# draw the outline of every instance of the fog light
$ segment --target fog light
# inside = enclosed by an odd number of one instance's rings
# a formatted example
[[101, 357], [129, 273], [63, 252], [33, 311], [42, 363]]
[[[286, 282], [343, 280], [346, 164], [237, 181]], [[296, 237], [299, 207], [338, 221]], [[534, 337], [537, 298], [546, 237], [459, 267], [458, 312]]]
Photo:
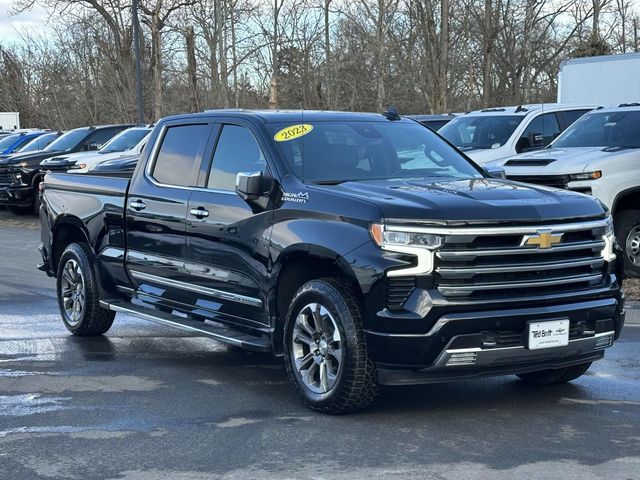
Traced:
[[613, 342], [613, 336], [612, 334], [608, 334], [597, 338], [596, 340], [595, 349], [603, 349], [612, 346]]
[[455, 366], [474, 365], [476, 361], [477, 352], [464, 352], [462, 353], [455, 353], [451, 354], [447, 362], [446, 366]]

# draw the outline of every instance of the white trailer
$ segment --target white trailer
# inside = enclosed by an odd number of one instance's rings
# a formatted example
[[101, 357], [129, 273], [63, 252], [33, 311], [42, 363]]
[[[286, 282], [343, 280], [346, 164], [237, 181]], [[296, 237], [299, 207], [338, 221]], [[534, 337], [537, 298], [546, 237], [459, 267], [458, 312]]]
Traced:
[[592, 103], [604, 106], [613, 106], [625, 103], [633, 103], [640, 102], [640, 53], [624, 54], [579, 58], [567, 60], [561, 63], [558, 78], [558, 103]]
[[0, 130], [16, 130], [20, 128], [19, 112], [0, 112]]

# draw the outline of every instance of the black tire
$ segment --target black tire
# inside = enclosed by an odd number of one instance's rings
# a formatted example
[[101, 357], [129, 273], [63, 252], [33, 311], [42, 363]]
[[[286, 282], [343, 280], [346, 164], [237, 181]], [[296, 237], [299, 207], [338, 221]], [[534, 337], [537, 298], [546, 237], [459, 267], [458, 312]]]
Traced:
[[[372, 403], [378, 391], [377, 373], [375, 366], [368, 356], [360, 308], [356, 298], [348, 286], [334, 279], [325, 278], [308, 281], [298, 290], [291, 301], [284, 328], [284, 351], [286, 368], [291, 381], [304, 403], [312, 409], [323, 413], [336, 414], [351, 412], [363, 409]], [[316, 392], [306, 385], [296, 365], [294, 349], [294, 328], [299, 314], [310, 305], [320, 304], [330, 315], [332, 323], [338, 330], [341, 338], [339, 343], [341, 354], [340, 368], [334, 376], [335, 382], [326, 392]]]
[[586, 363], [559, 369], [552, 369], [534, 372], [520, 374], [516, 375], [521, 379], [527, 382], [541, 385], [560, 384], [569, 382], [576, 379], [585, 374], [590, 367], [592, 362]]
[[615, 232], [617, 241], [624, 253], [624, 268], [625, 276], [632, 277], [640, 277], [640, 210], [625, 210], [615, 214]]
[[[63, 322], [68, 330], [76, 336], [98, 336], [108, 331], [112, 324], [116, 313], [100, 306], [99, 301], [97, 279], [95, 271], [95, 259], [89, 247], [83, 243], [71, 243], [65, 250], [61, 256], [58, 264], [56, 289], [59, 308]], [[81, 307], [75, 312], [76, 300]], [[70, 305], [74, 306], [71, 314], [68, 309]], [[70, 287], [76, 279], [76, 287]], [[70, 271], [72, 266], [74, 270], [72, 275]], [[71, 301], [71, 295], [75, 295], [73, 301]]]

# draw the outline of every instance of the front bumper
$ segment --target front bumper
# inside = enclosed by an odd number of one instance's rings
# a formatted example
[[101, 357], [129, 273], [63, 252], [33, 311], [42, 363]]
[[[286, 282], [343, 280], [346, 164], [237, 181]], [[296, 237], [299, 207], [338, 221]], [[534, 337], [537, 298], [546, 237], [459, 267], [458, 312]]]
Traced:
[[4, 186], [0, 187], [0, 205], [21, 206], [29, 206], [33, 204], [33, 200], [37, 190], [34, 187], [26, 185], [27, 186]]
[[[603, 350], [612, 345], [623, 327], [625, 316], [622, 298], [606, 298], [598, 300], [543, 307], [453, 313], [444, 315], [425, 333], [392, 333], [367, 331], [367, 343], [370, 355], [377, 364], [381, 384], [405, 384], [432, 383], [479, 376], [510, 374], [564, 367], [596, 360], [603, 356]], [[527, 323], [533, 321], [555, 320], [561, 318], [570, 319], [570, 336], [568, 346], [537, 350], [528, 350], [527, 345]]]

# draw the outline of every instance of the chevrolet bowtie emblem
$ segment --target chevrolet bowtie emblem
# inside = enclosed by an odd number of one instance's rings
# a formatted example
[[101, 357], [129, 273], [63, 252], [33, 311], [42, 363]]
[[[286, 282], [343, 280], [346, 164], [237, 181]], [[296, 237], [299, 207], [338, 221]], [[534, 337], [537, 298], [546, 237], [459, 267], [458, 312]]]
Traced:
[[554, 234], [549, 231], [541, 231], [536, 234], [532, 235], [525, 235], [522, 241], [521, 246], [536, 246], [542, 249], [547, 249], [556, 244], [560, 243], [562, 238], [562, 234]]

